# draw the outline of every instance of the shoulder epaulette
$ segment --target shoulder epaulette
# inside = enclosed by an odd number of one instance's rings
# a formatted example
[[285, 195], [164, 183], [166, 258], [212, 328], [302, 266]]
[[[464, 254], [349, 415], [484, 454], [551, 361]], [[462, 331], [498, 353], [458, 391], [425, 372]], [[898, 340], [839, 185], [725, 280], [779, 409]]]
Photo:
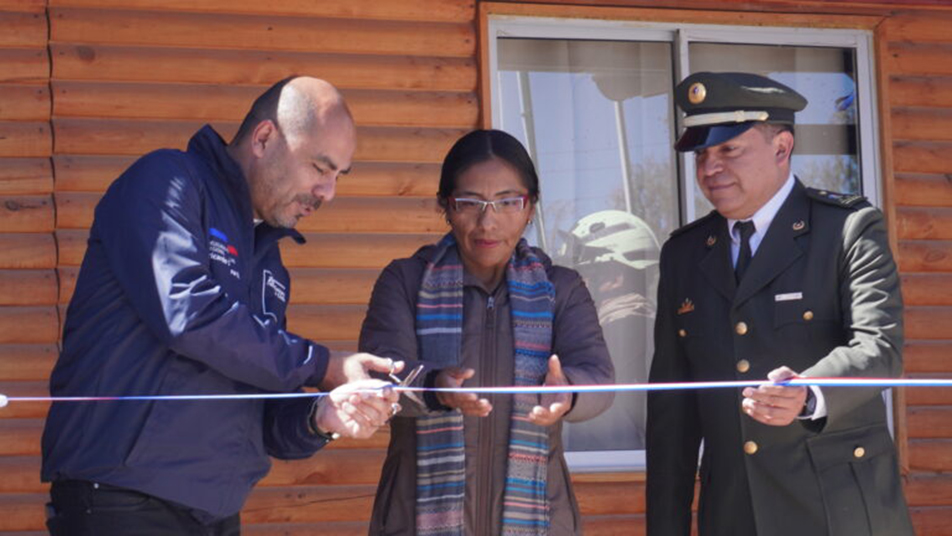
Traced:
[[670, 233], [670, 237], [674, 237], [678, 235], [682, 234], [689, 230], [699, 226], [707, 222], [719, 214], [715, 210], [711, 210], [708, 214], [689, 223], [675, 230]]
[[809, 198], [829, 205], [837, 206], [843, 208], [861, 208], [870, 204], [864, 196], [856, 194], [847, 194], [834, 192], [813, 188], [806, 188], [806, 193]]

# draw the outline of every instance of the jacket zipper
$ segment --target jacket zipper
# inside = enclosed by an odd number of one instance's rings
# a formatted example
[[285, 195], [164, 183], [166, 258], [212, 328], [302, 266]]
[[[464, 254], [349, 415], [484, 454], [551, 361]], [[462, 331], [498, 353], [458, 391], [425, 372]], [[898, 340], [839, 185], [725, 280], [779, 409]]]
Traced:
[[[488, 506], [492, 504], [492, 483], [494, 473], [493, 446], [494, 427], [492, 423], [492, 416], [478, 420], [478, 436], [477, 463], [481, 462], [482, 452], [488, 458], [485, 467], [489, 468], [477, 478], [477, 487], [474, 525], [475, 535], [489, 534], [487, 525], [492, 526], [493, 517]], [[483, 349], [481, 357], [480, 367], [485, 372], [480, 383], [484, 385], [488, 382], [494, 382], [495, 368], [494, 358], [495, 350], [494, 338], [495, 310], [495, 299], [494, 295], [489, 295], [487, 302], [483, 337], [481, 343]]]

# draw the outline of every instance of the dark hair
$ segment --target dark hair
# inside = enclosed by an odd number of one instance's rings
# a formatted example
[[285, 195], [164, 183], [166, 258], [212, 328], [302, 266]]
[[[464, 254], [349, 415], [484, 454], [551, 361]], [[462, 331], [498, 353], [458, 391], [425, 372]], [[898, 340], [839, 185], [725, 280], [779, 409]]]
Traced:
[[500, 159], [512, 166], [518, 173], [528, 191], [529, 198], [533, 203], [537, 202], [540, 194], [538, 176], [531, 158], [522, 144], [514, 136], [499, 130], [475, 130], [460, 138], [449, 151], [443, 161], [439, 186], [437, 194], [439, 205], [445, 209], [459, 177], [473, 165], [496, 158]]
[[251, 134], [256, 126], [263, 121], [269, 120], [277, 124], [277, 107], [283, 88], [299, 75], [292, 75], [277, 82], [270, 87], [255, 100], [242, 122], [231, 143], [236, 144], [240, 143], [243, 139]]

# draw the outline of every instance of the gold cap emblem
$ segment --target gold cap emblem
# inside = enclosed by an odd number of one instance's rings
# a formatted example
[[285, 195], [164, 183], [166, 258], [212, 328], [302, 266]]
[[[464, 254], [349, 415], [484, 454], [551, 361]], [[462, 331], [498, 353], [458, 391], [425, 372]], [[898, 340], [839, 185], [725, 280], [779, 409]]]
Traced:
[[703, 84], [699, 82], [694, 82], [688, 89], [688, 99], [691, 104], [699, 104], [705, 100], [706, 96], [706, 88]]

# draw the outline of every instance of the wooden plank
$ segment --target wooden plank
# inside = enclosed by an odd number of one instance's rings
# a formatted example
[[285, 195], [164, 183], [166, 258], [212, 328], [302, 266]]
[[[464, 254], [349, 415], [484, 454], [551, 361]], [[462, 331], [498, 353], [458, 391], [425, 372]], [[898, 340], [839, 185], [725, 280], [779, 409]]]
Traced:
[[352, 234], [316, 234], [306, 235], [308, 242], [304, 245], [292, 244], [285, 240], [282, 246], [282, 256], [288, 267], [359, 268], [372, 268], [381, 269], [393, 259], [409, 257], [421, 246], [434, 243], [440, 238], [441, 234]]
[[454, 22], [470, 22], [476, 13], [473, 0], [415, 0], [411, 2], [382, 2], [378, 0], [323, 0], [317, 3], [310, 0], [285, 0], [273, 5], [265, 5], [253, 0], [205, 0], [198, 2], [187, 0], [50, 0], [50, 5], [56, 7], [87, 7], [119, 9], [165, 10], [183, 12], [232, 13], [245, 14], [286, 15], [313, 17]]
[[[59, 117], [135, 118], [241, 121], [256, 97], [266, 89], [265, 85], [245, 86], [210, 84], [197, 85], [164, 83], [157, 84], [72, 81], [56, 81], [54, 85], [54, 114]], [[474, 94], [463, 92], [415, 92], [353, 89], [343, 91], [358, 125], [474, 128], [478, 117], [478, 104]]]
[[4, 494], [11, 493], [43, 493], [48, 490], [49, 484], [41, 483], [39, 478], [41, 461], [38, 456], [0, 456], [0, 474], [4, 474], [4, 478], [0, 479], [0, 493]]
[[55, 236], [59, 257], [59, 265], [64, 266], [79, 266], [81, 263], [86, 250], [89, 233], [88, 229], [71, 230], [69, 229], [59, 229], [55, 232]]
[[75, 290], [76, 282], [79, 272], [79, 266], [59, 266], [57, 270], [59, 285], [58, 304], [68, 304], [72, 297]]
[[47, 380], [58, 355], [58, 345], [51, 343], [45, 344], [6, 344], [0, 345], [0, 377], [7, 381], [20, 380]]
[[45, 15], [41, 12], [13, 12], [0, 10], [0, 47], [43, 48], [47, 45], [47, 23]]
[[892, 117], [892, 128], [893, 140], [952, 141], [952, 109], [942, 109], [922, 107], [912, 108], [893, 108]]
[[56, 264], [57, 254], [54, 236], [50, 233], [30, 233], [18, 234], [3, 232], [0, 236], [0, 268], [5, 269], [21, 268], [28, 269], [53, 268]]
[[442, 57], [472, 57], [475, 53], [475, 35], [472, 23], [449, 23], [409, 21], [329, 19], [297, 16], [245, 15], [222, 13], [191, 13], [160, 11], [104, 10], [74, 8], [52, 8], [50, 18], [51, 41], [59, 42], [236, 49], [363, 54]]
[[579, 505], [580, 510], [583, 515], [596, 515], [643, 514], [645, 510], [645, 486], [643, 482], [572, 482]]
[[[903, 351], [904, 369], [907, 374], [914, 373], [932, 373], [949, 371], [949, 357], [952, 353], [952, 341], [946, 341], [938, 340], [934, 341], [912, 340], [907, 340]], [[907, 293], [904, 288], [904, 296]], [[952, 393], [949, 398], [952, 399]]]
[[49, 158], [1, 158], [0, 163], [0, 195], [31, 194], [49, 193], [53, 191], [53, 181], [52, 168]]
[[[49, 395], [49, 380], [38, 380], [36, 381], [0, 381], [0, 392], [10, 397], [33, 397]], [[2, 409], [4, 419], [45, 419], [50, 406], [50, 402], [16, 401]]]
[[35, 493], [31, 494], [18, 494], [0, 495], [0, 517], [3, 521], [3, 529], [11, 531], [26, 531], [39, 530], [45, 527], [45, 504], [49, 499], [49, 495], [45, 493]]
[[909, 508], [915, 534], [923, 535], [925, 536], [946, 534], [950, 526], [952, 526], [952, 507], [948, 506], [936, 506], [934, 507], [925, 507]]
[[102, 196], [100, 192], [57, 192], [54, 197], [56, 204], [58, 229], [87, 229], [91, 227], [95, 208]]
[[[342, 54], [220, 50], [208, 49], [134, 47], [97, 45], [79, 45], [51, 43], [52, 56], [57, 59], [53, 65], [53, 79], [132, 81], [269, 85], [292, 74], [308, 74], [321, 77], [344, 89], [424, 90], [432, 91], [476, 91], [476, 67], [474, 58], [420, 58], [393, 56], [358, 56]], [[0, 63], [5, 59], [0, 50]]]
[[899, 41], [907, 43], [925, 43], [929, 42], [942, 43], [950, 43], [949, 29], [952, 25], [952, 13], [931, 10], [927, 11], [905, 11], [887, 19], [889, 28], [889, 40]]
[[45, 85], [30, 84], [26, 85], [8, 85], [0, 86], [0, 120], [31, 121], [48, 120], [50, 116], [51, 101], [48, 87]]
[[892, 75], [930, 75], [945, 76], [952, 75], [952, 62], [946, 61], [952, 52], [952, 44], [901, 43], [895, 42], [888, 45], [889, 54], [884, 58], [884, 69]]
[[10, 270], [0, 270], [0, 306], [43, 305], [55, 304], [58, 297], [58, 285], [55, 271], [50, 269], [34, 270], [12, 269]]
[[296, 268], [291, 270], [291, 303], [300, 304], [368, 304], [372, 288], [379, 274], [377, 269], [345, 269], [307, 268]]
[[38, 13], [44, 13], [46, 8], [47, 0], [0, 0], [0, 10], [7, 11], [21, 12]]
[[908, 449], [910, 466], [913, 470], [924, 471], [947, 471], [952, 470], [952, 439], [910, 439]]
[[0, 456], [13, 455], [39, 455], [40, 449], [41, 437], [44, 423], [42, 419], [10, 419], [0, 418]]
[[917, 305], [952, 305], [952, 274], [944, 273], [903, 273], [901, 277], [903, 298], [906, 306]]
[[322, 485], [377, 485], [381, 473], [385, 451], [365, 449], [324, 449], [306, 460], [290, 461], [273, 460], [271, 472], [260, 482], [259, 487], [268, 487]]
[[43, 82], [49, 78], [49, 57], [46, 49], [22, 48], [14, 49], [0, 48], [0, 64], [3, 68], [0, 72], [0, 83], [28, 83]]
[[902, 272], [952, 272], [952, 242], [948, 241], [913, 240], [904, 240], [899, 242], [898, 253], [899, 267]]
[[319, 342], [324, 339], [357, 339], [366, 311], [366, 305], [297, 305], [291, 304], [288, 309], [288, 331]]
[[895, 201], [899, 205], [940, 206], [952, 206], [952, 173], [940, 174], [926, 174], [902, 173], [896, 175]]
[[944, 474], [929, 474], [913, 473], [907, 477], [904, 489], [909, 506], [927, 506], [952, 504], [952, 475]]
[[952, 107], [952, 77], [920, 76], [891, 76], [889, 86], [891, 106], [943, 107], [948, 108]]
[[583, 518], [582, 527], [586, 536], [641, 536], [646, 534], [645, 515], [608, 515], [606, 516], [590, 516]]
[[[433, 164], [405, 163], [362, 161], [354, 163], [351, 173], [339, 179], [337, 190], [338, 196], [410, 196], [419, 197], [434, 196], [438, 188], [440, 165]], [[63, 155], [58, 154], [53, 156], [53, 165], [56, 175], [56, 191], [104, 191], [138, 156]]]
[[907, 415], [907, 425], [908, 437], [917, 439], [930, 438], [952, 438], [952, 407], [942, 406], [917, 406], [908, 408]]
[[0, 310], [0, 344], [41, 343], [51, 343], [56, 341], [60, 335], [58, 314], [55, 306], [2, 306]]
[[[243, 515], [241, 532], [250, 536], [314, 536], [316, 528], [314, 524], [308, 523], [246, 524]], [[321, 536], [362, 536], [368, 533], [369, 523], [365, 521], [343, 522], [329, 522], [321, 521], [319, 525], [319, 532]]]
[[50, 155], [52, 150], [52, 141], [48, 122], [40, 122], [0, 121], [0, 157], [45, 157]]
[[369, 517], [376, 487], [375, 485], [354, 486], [306, 486], [290, 488], [257, 488], [251, 494], [241, 514], [243, 524], [302, 522], [317, 523], [347, 521], [366, 521]]
[[[918, 387], [905, 389], [905, 394], [907, 406], [929, 406], [952, 405], [952, 389], [944, 387]], [[933, 378], [952, 379], [952, 375], [944, 372], [926, 373], [910, 373], [906, 375], [911, 378], [916, 378], [929, 379]]]
[[35, 196], [0, 196], [0, 229], [10, 233], [24, 232], [39, 233], [52, 231], [54, 227], [54, 213], [52, 199], [50, 195], [37, 195]]
[[909, 339], [923, 339], [927, 340], [944, 339], [952, 339], [952, 307], [924, 306], [906, 307], [904, 312], [905, 336]]
[[900, 239], [915, 240], [919, 239], [942, 240], [952, 239], [952, 207], [901, 207], [896, 210], [897, 220], [896, 228]]

